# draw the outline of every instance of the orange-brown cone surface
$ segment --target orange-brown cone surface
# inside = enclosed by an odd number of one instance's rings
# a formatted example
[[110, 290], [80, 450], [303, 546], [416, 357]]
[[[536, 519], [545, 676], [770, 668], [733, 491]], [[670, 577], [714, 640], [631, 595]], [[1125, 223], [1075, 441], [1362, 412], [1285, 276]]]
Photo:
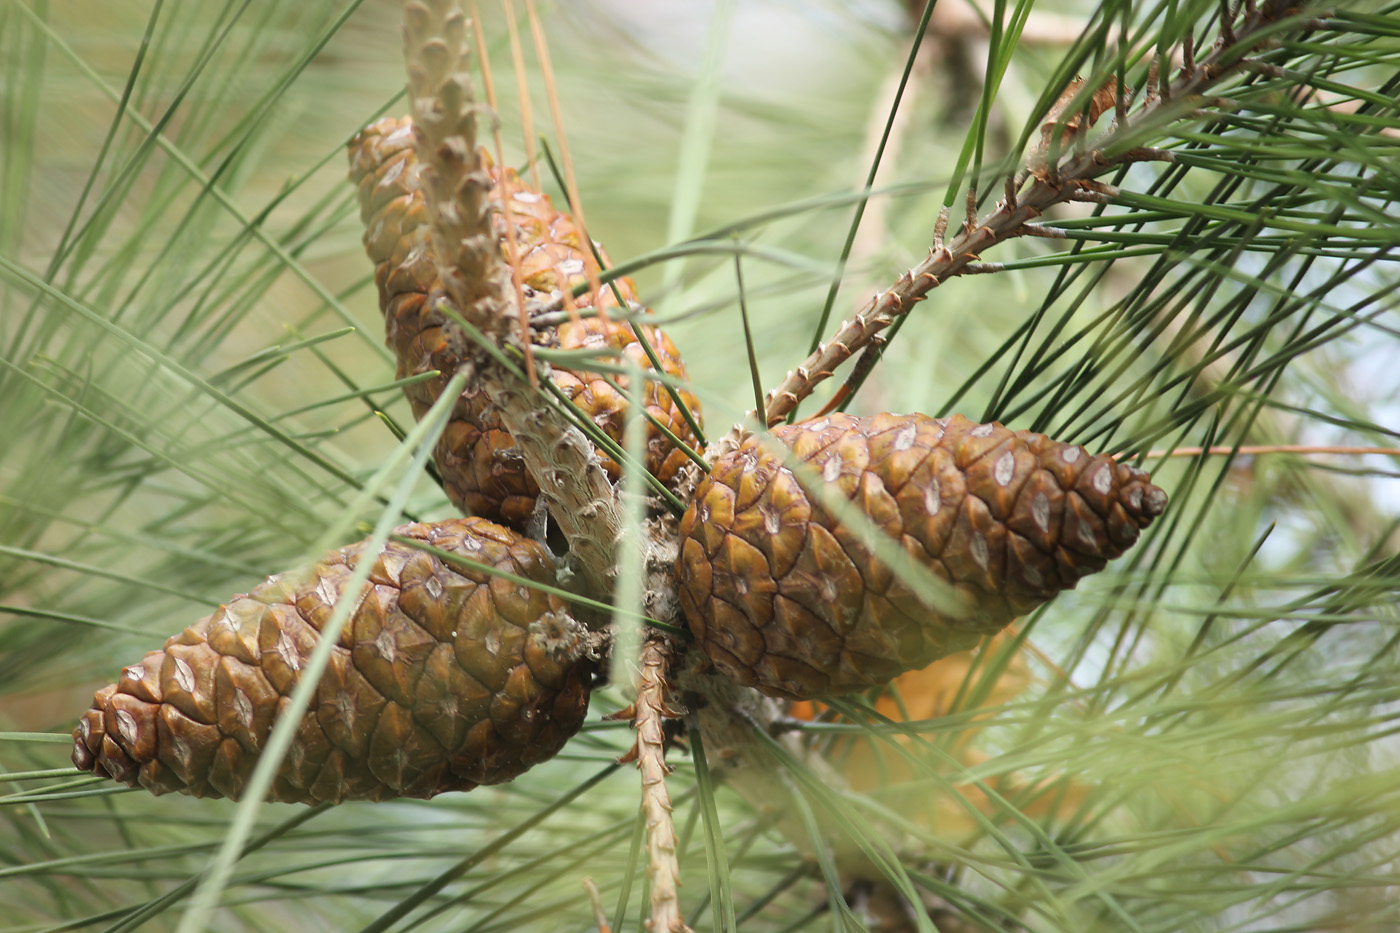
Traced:
[[699, 644], [724, 674], [771, 695], [802, 699], [862, 690], [970, 646], [1122, 554], [1165, 507], [1167, 497], [1139, 470], [1037, 434], [951, 417], [883, 414], [865, 419], [839, 414], [772, 430], [810, 480], [857, 505], [879, 530], [957, 591], [970, 610], [957, 618], [933, 611], [872, 554], [859, 531], [835, 520], [806, 489], [779, 455], [752, 436], [736, 451], [719, 460], [699, 487], [681, 525], [682, 548], [676, 566], [683, 609]]
[[[816, 734], [824, 756], [843, 774], [852, 789], [873, 796], [891, 812], [936, 831], [941, 839], [958, 840], [976, 836], [980, 824], [967, 805], [994, 819], [1001, 807], [978, 786], [982, 781], [965, 780], [948, 764], [950, 758], [966, 769], [982, 764], [989, 756], [968, 747], [991, 714], [976, 714], [965, 719], [965, 728], [950, 734], [944, 729], [918, 737], [887, 730], [880, 735], [858, 732], [844, 735]], [[871, 705], [878, 714], [898, 723], [940, 720], [953, 712], [953, 699], [961, 697], [962, 713], [1014, 702], [1033, 681], [1024, 648], [1007, 658], [998, 658], [1015, 639], [1014, 625], [982, 643], [977, 650], [954, 653], [924, 668], [904, 672], [873, 698]], [[1032, 781], [1020, 773], [988, 775], [984, 779], [1024, 815], [1038, 818], [1074, 812], [1089, 792], [1088, 786], [1064, 777]], [[811, 722], [824, 715], [838, 722], [846, 721], [819, 702], [801, 701], [788, 704], [788, 715]]]
[[[441, 376], [404, 389], [418, 418], [429, 409], [467, 352], [449, 340], [439, 302], [448, 300], [440, 281], [428, 231], [425, 203], [418, 182], [411, 120], [390, 120], [369, 126], [350, 143], [351, 179], [357, 184], [367, 252], [376, 267], [380, 306], [386, 318], [387, 341], [396, 353], [399, 378], [437, 370]], [[449, 498], [462, 511], [519, 526], [531, 512], [538, 490], [511, 438], [484, 394], [469, 386], [461, 395], [434, 455]], [[518, 265], [526, 306], [539, 308], [602, 271], [570, 216], [555, 209], [549, 197], [528, 187], [513, 170], [492, 167], [494, 215], [503, 254], [510, 261], [505, 212], [507, 195], [519, 258]], [[653, 368], [630, 325], [596, 317], [574, 321], [535, 335], [536, 344], [567, 350], [620, 349], [645, 369]], [[552, 378], [611, 438], [622, 441], [626, 399], [596, 374], [555, 367]], [[693, 448], [697, 442], [667, 391], [650, 380], [643, 391], [647, 411]], [[647, 466], [660, 480], [670, 483], [685, 460], [683, 452], [649, 424]], [[687, 374], [675, 344], [658, 328], [644, 323], [639, 328], [656, 353], [665, 374], [684, 380]], [[579, 309], [617, 307], [612, 289], [605, 286], [596, 294], [586, 293], [573, 300]], [[626, 277], [615, 282], [625, 301], [636, 304], [634, 284]], [[691, 393], [681, 390], [680, 397], [699, 419], [699, 404]], [[616, 478], [620, 467], [604, 455], [603, 466]]]
[[[391, 543], [374, 555], [359, 544], [333, 551], [312, 567], [271, 577], [123, 670], [117, 682], [101, 689], [74, 731], [74, 765], [159, 794], [175, 791], [201, 796], [241, 797], [264, 745], [358, 561], [374, 560], [364, 595], [343, 631], [268, 797], [276, 801], [305, 802], [420, 797], [509, 780], [556, 754], [585, 718], [592, 665], [585, 653], [582, 632], [554, 599], [539, 590], [456, 565], [403, 543]], [[553, 567], [542, 548], [518, 534], [480, 518], [403, 526], [397, 534], [530, 580], [553, 583]]]

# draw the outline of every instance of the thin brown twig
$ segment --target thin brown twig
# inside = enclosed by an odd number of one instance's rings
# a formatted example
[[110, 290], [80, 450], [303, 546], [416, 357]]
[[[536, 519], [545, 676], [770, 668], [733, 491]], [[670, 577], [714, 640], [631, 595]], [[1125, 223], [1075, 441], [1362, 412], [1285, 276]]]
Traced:
[[1400, 456], [1400, 448], [1335, 445], [1243, 445], [1239, 446], [1218, 445], [1209, 447], [1177, 447], [1170, 450], [1153, 450], [1146, 455], [1150, 459], [1162, 459], [1174, 457], [1192, 457], [1206, 455], [1213, 456], [1235, 454], [1248, 456], [1274, 454], [1292, 454], [1305, 455], [1320, 454]]
[[[983, 251], [1018, 235], [1050, 207], [1077, 198], [1111, 196], [1112, 191], [1092, 181], [1116, 167], [1120, 160], [1105, 158], [1101, 152], [1136, 130], [1138, 122], [1167, 110], [1187, 113], [1212, 85], [1240, 68], [1239, 63], [1228, 64], [1241, 47], [1261, 41], [1259, 33], [1289, 9], [1283, 3], [1271, 3], [1245, 15], [1234, 31], [1235, 43], [1220, 43], [1190, 71], [1162, 88], [1163, 96], [1140, 104], [1136, 119], [1114, 127], [1091, 148], [1064, 145], [1065, 152], [1054, 165], [1030, 165], [1027, 188], [1000, 203], [992, 212], [945, 243], [938, 236], [928, 258], [908, 271], [839, 327], [833, 338], [823, 344], [766, 396], [765, 423], [772, 425], [782, 420], [823, 380], [941, 283], [976, 266]], [[714, 456], [736, 446], [741, 433], [733, 431], [710, 450]]]
[[598, 933], [613, 933], [602, 904], [599, 889], [591, 877], [585, 877], [582, 882], [593, 910]]
[[533, 123], [533, 114], [528, 74], [525, 65], [522, 46], [512, 0], [500, 0], [506, 21], [516, 82], [520, 117], [528, 168], [532, 187], [537, 191], [542, 190], [541, 185]]
[[631, 708], [633, 726], [636, 731], [635, 757], [641, 776], [642, 797], [641, 804], [646, 829], [647, 871], [650, 882], [649, 918], [645, 926], [652, 933], [689, 933], [681, 912], [679, 900], [680, 871], [677, 854], [678, 848], [670, 799], [665, 779], [670, 769], [665, 763], [664, 719], [677, 717], [666, 705], [666, 693], [672, 656], [671, 641], [653, 630], [648, 632], [641, 653], [641, 669], [636, 699]]

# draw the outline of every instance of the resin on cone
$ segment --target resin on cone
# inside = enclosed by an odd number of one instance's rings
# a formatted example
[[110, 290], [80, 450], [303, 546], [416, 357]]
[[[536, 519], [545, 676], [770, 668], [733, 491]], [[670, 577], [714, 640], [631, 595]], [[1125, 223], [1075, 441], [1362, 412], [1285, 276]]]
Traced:
[[969, 608], [956, 617], [932, 610], [871, 551], [860, 532], [834, 519], [777, 454], [755, 436], [717, 462], [697, 490], [680, 527], [682, 546], [676, 566], [682, 606], [696, 641], [724, 674], [773, 696], [805, 699], [866, 689], [976, 643], [1122, 554], [1165, 507], [1167, 497], [1139, 470], [1033, 432], [1013, 432], [996, 423], [976, 424], [961, 417], [885, 414], [864, 418], [839, 414], [772, 430], [809, 479], [856, 505], [891, 541], [955, 590]]
[[[357, 185], [367, 253], [375, 264], [380, 306], [386, 321], [387, 341], [396, 353], [398, 378], [437, 370], [439, 377], [404, 388], [417, 418], [429, 409], [469, 350], [453, 343], [441, 303], [450, 303], [438, 277], [436, 258], [429, 240], [425, 202], [419, 186], [411, 120], [383, 120], [365, 129], [350, 143], [351, 180]], [[461, 395], [434, 455], [449, 498], [462, 511], [519, 526], [531, 513], [538, 490], [510, 436], [484, 394], [469, 386]], [[539, 309], [603, 271], [569, 215], [556, 210], [548, 196], [531, 188], [511, 169], [491, 167], [493, 214], [504, 257], [510, 260], [506, 223], [507, 202], [519, 256], [518, 267], [526, 307]], [[591, 316], [535, 333], [535, 344], [565, 350], [621, 350], [644, 370], [653, 368], [630, 325]], [[553, 367], [554, 382], [608, 435], [621, 443], [625, 422], [626, 398], [595, 373]], [[643, 401], [647, 412], [693, 448], [698, 443], [669, 394], [655, 381], [646, 382]], [[685, 460], [683, 452], [649, 422], [646, 466], [663, 482], [670, 483]], [[683, 380], [687, 375], [676, 346], [659, 328], [639, 325], [667, 375]], [[579, 310], [618, 308], [611, 287], [573, 299]], [[638, 305], [633, 283], [625, 277], [614, 282], [629, 307]], [[699, 401], [683, 389], [679, 396], [699, 419]], [[616, 479], [619, 465], [600, 453], [604, 468]], [[627, 377], [614, 377], [624, 388]]]
[[[507, 781], [554, 755], [580, 727], [586, 714], [592, 668], [582, 631], [553, 596], [493, 574], [456, 565], [404, 543], [391, 542], [375, 555], [359, 544], [333, 551], [309, 569], [279, 574], [168, 640], [163, 649], [124, 669], [118, 681], [98, 691], [74, 732], [74, 765], [152, 792], [240, 798], [280, 714], [359, 560], [374, 560], [363, 594], [343, 631], [268, 796], [272, 800], [310, 803], [419, 797]], [[396, 534], [530, 580], [553, 584], [553, 564], [538, 544], [482, 518], [403, 526]]]

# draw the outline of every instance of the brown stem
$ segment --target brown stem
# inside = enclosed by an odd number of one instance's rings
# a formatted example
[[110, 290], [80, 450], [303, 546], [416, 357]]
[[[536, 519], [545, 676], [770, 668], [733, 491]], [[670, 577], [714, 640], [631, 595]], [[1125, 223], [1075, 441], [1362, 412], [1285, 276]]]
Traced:
[[[1086, 195], [1087, 183], [1117, 167], [1123, 159], [1103, 157], [1102, 152], [1137, 132], [1138, 126], [1151, 118], [1189, 112], [1194, 101], [1225, 76], [1238, 69], [1241, 63], [1225, 64], [1240, 51], [1261, 41], [1260, 32], [1289, 10], [1283, 3], [1271, 3], [1245, 15], [1233, 31], [1233, 42], [1222, 43], [1197, 63], [1197, 67], [1163, 88], [1161, 97], [1143, 101], [1133, 118], [1109, 130], [1091, 151], [1070, 145], [1054, 165], [1030, 165], [1029, 186], [944, 244], [939, 236], [927, 259], [909, 270], [888, 289], [874, 297], [849, 320], [843, 323], [831, 340], [823, 344], [766, 396], [764, 422], [772, 426], [786, 417], [823, 380], [942, 282], [977, 267], [981, 252], [1025, 232], [1025, 227], [1053, 206]], [[740, 435], [736, 428], [711, 451], [731, 450]]]
[[[622, 534], [624, 517], [611, 484], [601, 466], [595, 448], [580, 430], [564, 421], [526, 381], [494, 367], [481, 382], [515, 442], [550, 509], [551, 516], [569, 541], [570, 562], [581, 576], [582, 588], [589, 596], [604, 597], [612, 591], [618, 545], [633, 538]], [[549, 378], [547, 369], [541, 377]]]
[[[521, 298], [500, 249], [490, 213], [491, 180], [476, 143], [476, 105], [469, 67], [472, 26], [457, 0], [405, 0], [404, 41], [421, 179], [441, 279], [460, 317], [499, 346], [510, 339], [515, 321], [524, 320]], [[570, 546], [570, 558], [588, 595], [602, 597], [610, 593], [623, 523], [615, 494], [592, 445], [528, 383], [475, 347], [461, 327], [448, 320], [443, 329], [461, 349], [457, 357], [477, 367], [476, 381], [495, 404]]]
[[641, 774], [642, 796], [641, 804], [646, 828], [647, 870], [650, 881], [650, 912], [646, 927], [650, 933], [689, 933], [680, 909], [679, 898], [680, 873], [672, 808], [665, 780], [670, 770], [665, 763], [664, 720], [677, 715], [669, 710], [665, 700], [672, 654], [670, 643], [664, 636], [652, 631], [645, 640], [641, 654], [641, 669], [636, 700], [632, 708], [632, 720], [636, 735], [637, 766]]
[[591, 877], [585, 877], [582, 883], [590, 902], [594, 915], [598, 933], [612, 933], [611, 927], [609, 923], [601, 901], [601, 897], [598, 887]]
[[1219, 445], [1206, 448], [1200, 447], [1177, 447], [1170, 450], [1157, 450], [1149, 452], [1147, 456], [1151, 459], [1174, 457], [1190, 457], [1203, 455], [1227, 455], [1232, 453], [1245, 456], [1272, 454], [1299, 454], [1303, 455], [1320, 454], [1400, 456], [1400, 448], [1356, 446], [1282, 445]]

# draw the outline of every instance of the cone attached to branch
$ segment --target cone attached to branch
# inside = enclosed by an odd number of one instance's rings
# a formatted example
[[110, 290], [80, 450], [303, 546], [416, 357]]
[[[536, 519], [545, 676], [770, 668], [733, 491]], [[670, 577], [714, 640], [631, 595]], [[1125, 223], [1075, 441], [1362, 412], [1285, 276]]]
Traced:
[[[970, 646], [1122, 554], [1165, 507], [1166, 495], [1141, 471], [1035, 433], [951, 418], [890, 414], [861, 418], [840, 414], [772, 430], [790, 460], [805, 467], [800, 478], [777, 451], [755, 436], [719, 461], [698, 488], [681, 524], [682, 548], [676, 565], [682, 606], [699, 644], [724, 674], [771, 695], [802, 699], [866, 689]], [[869, 525], [951, 587], [965, 607], [957, 615], [933, 610], [875, 554]], [[846, 500], [869, 520], [862, 529], [836, 519], [823, 504], [829, 495]]]
[[[508, 781], [555, 754], [579, 728], [586, 713], [592, 668], [583, 631], [552, 595], [481, 570], [466, 569], [404, 543], [390, 543], [375, 555], [357, 544], [331, 552], [309, 569], [279, 574], [168, 640], [164, 647], [123, 670], [118, 681], [98, 691], [74, 732], [74, 765], [159, 794], [176, 791], [197, 796], [241, 797], [270, 734], [352, 573], [360, 560], [374, 560], [370, 575], [273, 784], [269, 799], [308, 803], [419, 797]], [[553, 584], [553, 565], [539, 544], [482, 518], [403, 526], [397, 534], [525, 579]]]
[[[350, 144], [351, 178], [358, 188], [366, 251], [375, 264], [380, 306], [386, 318], [387, 341], [397, 354], [399, 378], [436, 370], [442, 375], [405, 388], [417, 418], [427, 411], [471, 349], [455, 342], [441, 303], [451, 304], [440, 280], [428, 230], [426, 207], [418, 182], [411, 120], [382, 120], [360, 133]], [[470, 386], [461, 396], [434, 455], [450, 499], [464, 512], [519, 526], [530, 514], [538, 491], [512, 439], [484, 393]], [[507, 202], [518, 255], [516, 265], [527, 310], [543, 308], [581, 284], [596, 279], [603, 271], [569, 215], [555, 209], [548, 195], [532, 189], [511, 169], [491, 166], [493, 218], [502, 250], [508, 261]], [[534, 344], [564, 350], [617, 350], [634, 359], [643, 370], [653, 368], [631, 325], [596, 315], [534, 332]], [[626, 398], [595, 373], [555, 367], [552, 377], [581, 410], [615, 440], [622, 441]], [[698, 442], [665, 387], [649, 380], [644, 393], [646, 411], [692, 447]], [[686, 458], [663, 433], [648, 425], [647, 466], [661, 481], [670, 483]], [[647, 323], [636, 327], [651, 345], [666, 375], [682, 380], [688, 378], [677, 348], [661, 330]], [[619, 308], [611, 286], [568, 299], [582, 312]], [[633, 283], [624, 277], [613, 283], [629, 308], [638, 304]], [[699, 418], [699, 404], [691, 392], [680, 390], [681, 401]], [[605, 468], [616, 478], [619, 465], [600, 453]]]

